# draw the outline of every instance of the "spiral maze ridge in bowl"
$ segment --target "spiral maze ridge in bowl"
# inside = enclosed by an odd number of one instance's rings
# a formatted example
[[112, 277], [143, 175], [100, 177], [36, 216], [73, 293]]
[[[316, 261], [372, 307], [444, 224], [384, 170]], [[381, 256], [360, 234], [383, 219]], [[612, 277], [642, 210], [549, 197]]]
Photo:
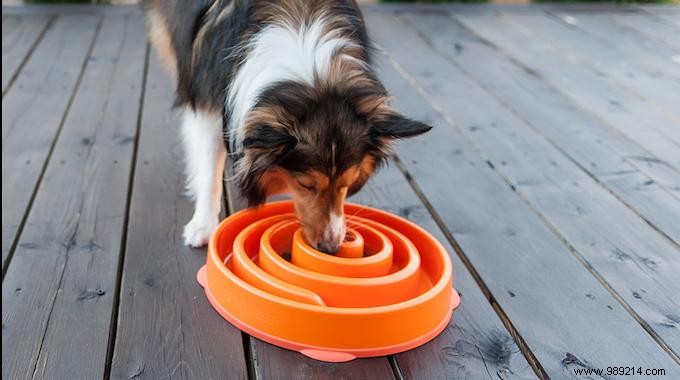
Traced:
[[268, 203], [261, 208], [239, 211], [222, 222], [211, 238], [206, 265], [198, 271], [197, 277], [213, 307], [226, 319], [241, 330], [275, 345], [299, 351], [306, 355], [320, 360], [338, 362], [361, 357], [380, 356], [404, 351], [421, 345], [432, 339], [446, 327], [460, 300], [452, 285], [453, 268], [447, 253], [441, 244], [422, 228], [400, 217], [372, 208], [350, 204], [345, 205], [348, 233], [339, 251], [334, 255], [319, 252], [305, 242], [300, 226], [294, 214], [291, 200]]

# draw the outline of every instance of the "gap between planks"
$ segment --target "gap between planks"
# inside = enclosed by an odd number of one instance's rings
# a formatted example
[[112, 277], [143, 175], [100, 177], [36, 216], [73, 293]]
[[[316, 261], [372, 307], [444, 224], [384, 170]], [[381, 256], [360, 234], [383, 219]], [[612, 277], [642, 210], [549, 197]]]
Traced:
[[[452, 59], [446, 54], [440, 54], [442, 58], [459, 68], [468, 78], [478, 84], [487, 93], [523, 122], [547, 143], [559, 152], [593, 180], [646, 223], [675, 247], [680, 248], [680, 242], [676, 240], [664, 230], [662, 226], [653, 221], [654, 215], [646, 215], [644, 208], [640, 210], [633, 204], [636, 200], [628, 201], [611, 186], [605, 183], [604, 179], [587, 169], [578, 159], [554, 142], [554, 138], [549, 137], [545, 133], [535, 126], [533, 122], [523, 115], [503, 98], [494, 91], [489, 90], [484, 83], [479, 82], [468, 70], [463, 64]], [[470, 35], [500, 55], [508, 57], [510, 62], [519, 68], [527, 71], [531, 69], [509, 57], [501, 50], [490, 44], [480, 36], [463, 24], [454, 19], [450, 19], [459, 27], [466, 30]], [[411, 26], [424, 42], [435, 51], [440, 51], [430, 40], [414, 27], [411, 21], [401, 16], [397, 16], [404, 24]], [[569, 101], [569, 105], [601, 121], [603, 126], [607, 126], [607, 122], [602, 120], [596, 115], [587, 110], [582, 109], [579, 105]], [[626, 161], [629, 165], [648, 178], [653, 178], [632, 161]], [[659, 189], [676, 200], [680, 199], [665, 186], [659, 186]], [[544, 80], [544, 85], [556, 93], [562, 95], [559, 89]], [[613, 133], [622, 138], [628, 139], [615, 129], [608, 129]], [[631, 144], [654, 156], [652, 153], [634, 143]], [[676, 168], [670, 168], [676, 173]], [[564, 97], [565, 102], [570, 100]]]
[[127, 226], [129, 221], [132, 196], [134, 187], [134, 183], [138, 151], [139, 147], [139, 139], [144, 109], [144, 101], [146, 90], [149, 66], [150, 47], [148, 40], [145, 49], [145, 53], [142, 84], [139, 101], [139, 110], [137, 116], [130, 171], [126, 200], [124, 222], [119, 255], [118, 268], [114, 290], [114, 296], [111, 315], [108, 341], [104, 374], [104, 379], [109, 379], [111, 371], [117, 331], [121, 286], [127, 243], [128, 230]]
[[2, 92], [2, 97], [3, 99], [13, 86], [15, 81], [32, 55], [35, 49], [40, 43], [43, 39], [44, 36], [54, 23], [56, 16], [50, 15], [47, 21], [38, 36], [35, 40], [31, 45], [28, 51], [23, 58], [18, 66], [15, 70]]
[[[680, 364], [680, 358], [660, 336], [631, 307], [564, 237], [546, 217], [529, 202], [515, 187], [508, 178], [495, 167], [489, 160], [485, 159], [486, 163], [496, 174], [521, 200], [561, 242], [583, 266], [617, 301], [641, 327], [676, 363]], [[436, 103], [432, 101], [427, 93], [409, 73], [397, 62], [391, 57], [387, 50], [376, 44], [392, 66], [425, 100], [446, 122], [450, 128], [457, 130], [456, 124]], [[452, 237], [449, 238], [449, 230], [445, 228], [441, 228], [447, 236], [461, 258], [477, 281], [478, 275], [462, 250], [458, 251], [460, 248]], [[423, 202], [428, 205], [428, 209], [438, 223], [443, 222], [427, 200], [423, 192], [414, 188]], [[500, 306], [493, 300], [493, 296], [480, 278], [480, 286], [488, 297], [490, 302], [498, 307], [502, 313]], [[399, 165], [407, 179], [413, 186], [418, 187], [404, 165]], [[469, 145], [481, 156], [478, 146], [464, 134], [462, 135]], [[469, 32], [481, 40], [487, 41], [475, 33], [471, 31]], [[520, 347], [525, 347], [533, 355], [522, 339]], [[510, 320], [504, 315], [499, 315], [503, 321]], [[527, 359], [533, 367], [534, 362], [528, 355]], [[535, 368], [537, 374], [542, 377], [541, 373]], [[401, 20], [401, 16], [392, 14]], [[429, 44], [427, 40], [423, 40], [425, 44]], [[521, 339], [520, 334], [516, 335]]]
[[49, 147], [47, 155], [41, 168], [36, 182], [31, 194], [30, 198], [22, 217], [9, 250], [6, 260], [2, 269], [2, 279], [3, 281], [10, 265], [20, 237], [31, 210], [45, 173], [66, 120], [78, 91], [90, 57], [92, 53], [101, 29], [103, 19], [99, 16], [93, 36], [82, 64], [75, 84], [71, 93], [66, 107], [60, 121], [54, 137]]
[[[548, 378], [547, 373], [529, 347], [521, 335], [514, 326], [501, 307], [495, 300], [490, 290], [462, 248], [458, 243], [438, 213], [429, 201], [420, 187], [398, 157], [394, 155], [393, 159], [398, 168], [429, 213], [471, 275], [482, 292], [517, 345], [537, 376], [543, 379]], [[404, 79], [411, 83], [411, 78], [404, 76]], [[394, 67], [394, 63], [389, 56], [387, 58]], [[397, 70], [402, 75], [401, 71]]]
[[[648, 102], [625, 91], [619, 91], [619, 86], [611, 77], [600, 77], [578, 62], [562, 59], [558, 55], [559, 49], [537, 36], [535, 32], [499, 14], [481, 13], [477, 14], [449, 15], [480, 39], [501, 52], [511, 60], [525, 67], [538, 59], [542, 62], [543, 67], [539, 64], [532, 64], [532, 70], [544, 76], [544, 80], [559, 88], [561, 93], [585, 110], [606, 121], [606, 125], [626, 136], [630, 141], [643, 146], [646, 150], [655, 152], [653, 156], [661, 158], [677, 170], [680, 164], [678, 136], [669, 119], [649, 107]], [[517, 40], [531, 37], [535, 43], [527, 45], [518, 44]], [[562, 67], [559, 72], [552, 70], [545, 70], [546, 65], [552, 67]], [[498, 28], [505, 28], [505, 32], [500, 33]], [[572, 76], [571, 80], [567, 80], [567, 75]]]

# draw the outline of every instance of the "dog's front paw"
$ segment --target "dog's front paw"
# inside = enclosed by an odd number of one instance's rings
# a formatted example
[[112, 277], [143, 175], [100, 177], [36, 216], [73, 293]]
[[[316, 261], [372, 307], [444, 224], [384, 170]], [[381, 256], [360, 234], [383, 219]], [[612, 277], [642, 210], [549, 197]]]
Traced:
[[218, 218], [198, 218], [194, 217], [184, 228], [183, 236], [185, 245], [193, 247], [200, 247], [207, 244], [213, 231], [214, 231], [218, 223]]

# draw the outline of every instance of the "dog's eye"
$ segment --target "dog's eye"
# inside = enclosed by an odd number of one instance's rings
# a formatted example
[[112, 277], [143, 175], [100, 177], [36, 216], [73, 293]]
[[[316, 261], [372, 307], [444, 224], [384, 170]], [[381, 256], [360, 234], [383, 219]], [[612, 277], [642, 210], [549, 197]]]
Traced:
[[306, 184], [302, 182], [298, 181], [298, 185], [306, 190], [311, 192], [315, 192], [316, 190], [315, 186], [314, 185]]

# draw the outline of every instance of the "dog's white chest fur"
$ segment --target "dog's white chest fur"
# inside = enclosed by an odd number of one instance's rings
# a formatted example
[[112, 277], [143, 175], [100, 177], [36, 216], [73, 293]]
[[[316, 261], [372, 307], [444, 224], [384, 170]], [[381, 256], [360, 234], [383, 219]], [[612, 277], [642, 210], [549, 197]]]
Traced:
[[[351, 40], [339, 36], [337, 32], [326, 32], [325, 20], [321, 18], [311, 23], [293, 26], [276, 24], [267, 26], [252, 39], [247, 46], [248, 52], [235, 75], [228, 92], [226, 105], [231, 112], [228, 126], [233, 151], [240, 150], [244, 137], [242, 128], [249, 112], [255, 105], [260, 94], [270, 86], [283, 81], [295, 81], [312, 85], [318, 79], [322, 80], [327, 76], [332, 61], [342, 49], [355, 45]], [[340, 59], [354, 59], [348, 56], [340, 56]]]

